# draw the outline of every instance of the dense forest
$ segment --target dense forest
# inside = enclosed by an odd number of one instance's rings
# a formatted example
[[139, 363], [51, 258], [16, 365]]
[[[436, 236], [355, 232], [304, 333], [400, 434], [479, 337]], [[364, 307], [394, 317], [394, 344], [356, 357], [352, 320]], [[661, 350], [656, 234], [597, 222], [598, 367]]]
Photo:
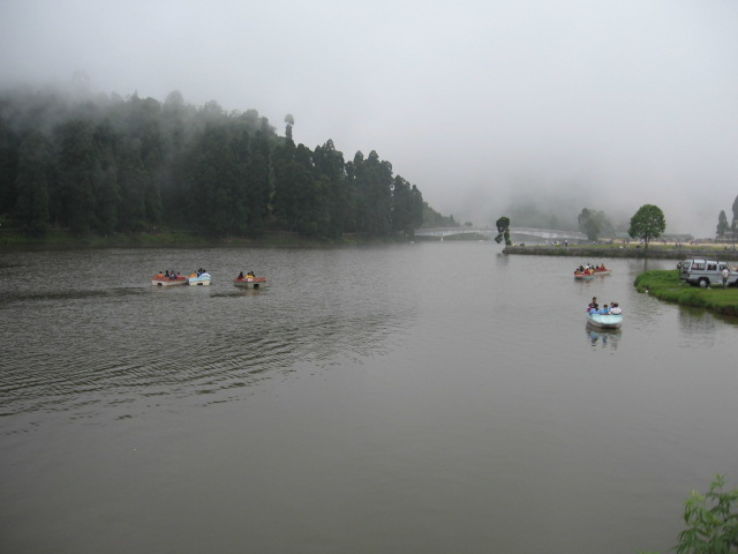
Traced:
[[167, 229], [181, 229], [213, 236], [257, 236], [267, 230], [291, 231], [307, 236], [337, 238], [348, 232], [372, 237], [409, 236], [422, 224], [424, 214], [440, 216], [426, 205], [418, 188], [393, 171], [390, 162], [380, 159], [374, 150], [366, 156], [359, 152], [348, 162], [330, 139], [313, 150], [292, 140], [293, 116], [285, 116], [285, 134], [281, 137], [267, 119], [256, 111], [228, 112], [212, 101], [202, 106], [187, 105], [179, 92], [172, 92], [163, 103], [151, 98], [99, 95], [82, 98], [55, 91], [26, 90], [0, 93], [0, 222], [34, 236], [42, 236], [51, 228], [102, 235]]

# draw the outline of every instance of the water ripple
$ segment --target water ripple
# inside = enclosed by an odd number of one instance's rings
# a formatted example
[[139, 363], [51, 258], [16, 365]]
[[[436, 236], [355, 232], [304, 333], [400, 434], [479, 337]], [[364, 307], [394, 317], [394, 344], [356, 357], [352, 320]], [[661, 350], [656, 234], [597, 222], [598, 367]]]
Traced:
[[[345, 286], [342, 273], [332, 275], [324, 287], [314, 287], [312, 281], [297, 278], [300, 269], [273, 280], [287, 285], [260, 291], [234, 290], [227, 279], [207, 289], [184, 287], [163, 291], [154, 290], [146, 282], [152, 268], [163, 264], [123, 257], [130, 271], [138, 275], [138, 282], [129, 281], [112, 287], [99, 274], [104, 267], [107, 275], [126, 274], [113, 255], [67, 261], [68, 254], [54, 254], [60, 266], [76, 267], [79, 277], [73, 281], [63, 278], [51, 283], [43, 278], [20, 280], [16, 274], [44, 275], [37, 265], [53, 263], [41, 257], [27, 256], [21, 262], [7, 267], [0, 309], [5, 316], [0, 322], [0, 331], [6, 339], [0, 366], [0, 415], [50, 411], [68, 412], [75, 419], [108, 407], [131, 406], [146, 399], [212, 396], [211, 403], [239, 399], [248, 388], [274, 375], [293, 372], [297, 364], [315, 367], [334, 367], [337, 359], [348, 354], [360, 357], [385, 352], [384, 342], [396, 336], [414, 310], [404, 297], [387, 293], [365, 277], [366, 270], [360, 267], [358, 283], [366, 294], [357, 296], [355, 288]], [[235, 274], [239, 263], [230, 258], [235, 252], [224, 252], [220, 264], [235, 268], [222, 274]], [[219, 265], [211, 260], [208, 267]]]

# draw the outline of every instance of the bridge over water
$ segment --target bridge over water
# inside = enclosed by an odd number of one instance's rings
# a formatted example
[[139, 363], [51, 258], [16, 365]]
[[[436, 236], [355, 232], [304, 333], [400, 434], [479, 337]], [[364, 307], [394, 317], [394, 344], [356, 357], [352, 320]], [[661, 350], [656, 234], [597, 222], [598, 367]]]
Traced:
[[[517, 241], [533, 240], [536, 241], [586, 241], [587, 237], [582, 233], [575, 231], [569, 231], [524, 227], [510, 227], [510, 235]], [[454, 227], [422, 228], [415, 231], [416, 237], [434, 237], [442, 240], [447, 237], [468, 234], [475, 234], [484, 236], [493, 239], [498, 233], [497, 228], [483, 227], [458, 226]]]

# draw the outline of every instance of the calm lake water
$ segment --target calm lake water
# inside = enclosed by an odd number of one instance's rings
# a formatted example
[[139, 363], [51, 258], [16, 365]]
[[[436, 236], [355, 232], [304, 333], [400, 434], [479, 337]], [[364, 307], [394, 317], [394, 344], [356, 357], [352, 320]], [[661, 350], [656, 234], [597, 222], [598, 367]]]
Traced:
[[[587, 259], [501, 256], [496, 244], [446, 242], [371, 248], [316, 250], [239, 249], [94, 251], [0, 254], [0, 453], [0, 551], [11, 553], [440, 553], [623, 553], [669, 549], [677, 540], [683, 503], [691, 489], [705, 490], [715, 472], [727, 474], [732, 487], [738, 484], [738, 368], [736, 362], [737, 323], [659, 301], [632, 289], [633, 278], [645, 268], [673, 268], [675, 261], [605, 260], [615, 274], [589, 282], [574, 282], [572, 268]], [[584, 309], [591, 297], [619, 301], [627, 314], [621, 331], [592, 333], [585, 326]], [[187, 272], [202, 265], [214, 275], [212, 287], [151, 288], [149, 278], [163, 268]], [[230, 284], [239, 271], [253, 270], [272, 281], [267, 291], [242, 291]]]

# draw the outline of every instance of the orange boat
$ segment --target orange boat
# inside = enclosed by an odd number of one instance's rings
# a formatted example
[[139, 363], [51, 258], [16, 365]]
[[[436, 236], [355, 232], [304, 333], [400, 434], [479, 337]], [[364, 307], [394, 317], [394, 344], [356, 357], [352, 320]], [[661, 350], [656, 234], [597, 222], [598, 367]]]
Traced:
[[590, 280], [595, 278], [595, 273], [590, 270], [586, 270], [581, 272], [579, 271], [575, 271], [574, 274], [574, 278], [578, 280]]
[[607, 268], [603, 265], [596, 267], [592, 267], [590, 266], [585, 269], [581, 271], [578, 269], [574, 271], [574, 278], [580, 280], [590, 280], [597, 276], [605, 276], [611, 274], [611, 270]]
[[258, 289], [268, 286], [267, 279], [264, 277], [257, 277], [252, 274], [248, 274], [244, 276], [243, 274], [239, 274], [239, 275], [233, 282], [234, 286], [242, 288]]
[[152, 286], [167, 286], [184, 285], [188, 284], [188, 278], [182, 275], [177, 275], [173, 277], [165, 275], [166, 274], [159, 273], [152, 278], [151, 282]]

